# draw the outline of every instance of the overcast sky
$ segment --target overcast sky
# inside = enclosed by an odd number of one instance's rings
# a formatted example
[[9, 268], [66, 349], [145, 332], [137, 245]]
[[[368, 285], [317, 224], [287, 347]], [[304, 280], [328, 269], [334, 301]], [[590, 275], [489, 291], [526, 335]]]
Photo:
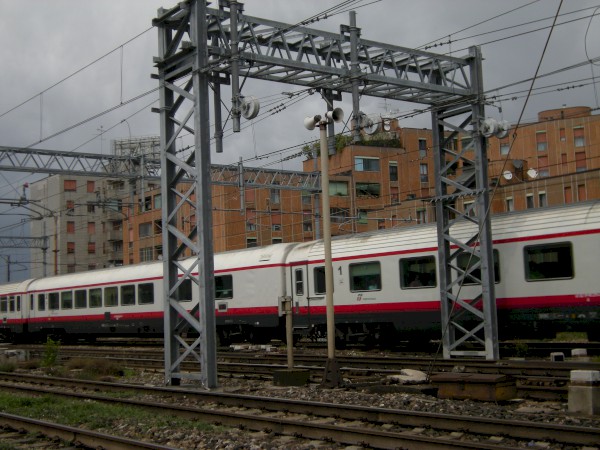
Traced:
[[[20, 0], [0, 0], [0, 61], [0, 146], [32, 147], [67, 151], [108, 152], [111, 139], [159, 134], [158, 116], [149, 111], [159, 96], [154, 93], [65, 132], [60, 132], [156, 87], [152, 58], [157, 55], [157, 31], [150, 27], [159, 7], [171, 8], [177, 2], [160, 0]], [[480, 45], [483, 54], [484, 90], [504, 97], [503, 101], [487, 109], [487, 115], [515, 123], [524, 107], [524, 93], [531, 85], [527, 83], [494, 92], [496, 88], [533, 77], [559, 6], [560, 0], [515, 1], [461, 0], [364, 0], [353, 2], [362, 38], [412, 48], [423, 48], [425, 44], [451, 42], [433, 47], [428, 51], [464, 56], [469, 45]], [[242, 156], [248, 165], [301, 170], [301, 158], [281, 163], [280, 158], [295, 152], [279, 154], [278, 150], [312, 141], [318, 136], [302, 128], [303, 117], [325, 111], [324, 102], [315, 96], [288, 106], [270, 119], [244, 124], [242, 133], [225, 139], [223, 155], [212, 154], [212, 162], [222, 164], [236, 163]], [[600, 17], [589, 18], [600, 11], [600, 0], [563, 0], [557, 24], [550, 39], [539, 74], [553, 72], [600, 56]], [[525, 121], [534, 121], [539, 110], [579, 105], [598, 107], [598, 96], [593, 83], [600, 74], [600, 67], [585, 64], [577, 69], [560, 71], [557, 75], [537, 79], [535, 88], [549, 87], [534, 92], [523, 115]], [[339, 4], [343, 0], [245, 0], [245, 14], [293, 24]], [[0, 236], [28, 234], [28, 226], [6, 227], [21, 221], [27, 210], [0, 205]], [[242, 93], [268, 100], [301, 87], [253, 81], [246, 84]], [[36, 179], [30, 174], [0, 173], [0, 199], [19, 198], [22, 183]], [[369, 113], [403, 112], [424, 106], [364, 98], [360, 109]], [[310, 28], [339, 32], [340, 24], [349, 24], [348, 12], [311, 23]], [[430, 127], [430, 115], [424, 114], [400, 123], [408, 127]], [[11, 254], [13, 261], [26, 261], [28, 257], [20, 251], [0, 249], [0, 256]], [[340, 106], [350, 115], [351, 96], [345, 94]], [[4, 258], [0, 257], [0, 282], [6, 280]], [[230, 91], [224, 86], [222, 93], [224, 102], [230, 103]], [[269, 159], [250, 159], [272, 153], [277, 155]]]

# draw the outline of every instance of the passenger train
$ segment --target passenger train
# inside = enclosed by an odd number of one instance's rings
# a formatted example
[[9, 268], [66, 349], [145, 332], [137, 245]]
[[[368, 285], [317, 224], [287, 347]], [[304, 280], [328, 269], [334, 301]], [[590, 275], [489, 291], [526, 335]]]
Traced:
[[[557, 331], [586, 331], [591, 340], [600, 340], [600, 202], [586, 202], [572, 205], [499, 214], [492, 217], [495, 286], [499, 335], [501, 339], [554, 336]], [[332, 240], [336, 337], [340, 342], [426, 340], [441, 338], [440, 283], [437, 267], [437, 230], [434, 223], [337, 237]], [[136, 336], [163, 337], [163, 266], [161, 261], [22, 281], [0, 286], [0, 333], [5, 340], [45, 340], [48, 336], [65, 340]], [[325, 334], [325, 293], [323, 240], [308, 242], [278, 244], [216, 254], [214, 262], [216, 327], [219, 341], [223, 344], [239, 341], [261, 342], [285, 337], [285, 320], [280, 300], [285, 297], [292, 299], [294, 332], [320, 338]], [[178, 300], [190, 311], [197, 300], [188, 280], [180, 286]], [[471, 298], [482, 288], [474, 286], [478, 272], [474, 271], [473, 278], [461, 287], [460, 297]], [[452, 235], [473, 235], [472, 224], [465, 221], [454, 226]], [[469, 259], [460, 257], [456, 265], [466, 268]]]

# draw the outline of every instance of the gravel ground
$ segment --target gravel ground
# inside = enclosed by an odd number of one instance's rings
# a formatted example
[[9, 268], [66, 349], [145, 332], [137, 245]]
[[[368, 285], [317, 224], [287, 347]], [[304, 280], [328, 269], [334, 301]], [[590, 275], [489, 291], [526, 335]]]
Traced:
[[[427, 412], [443, 413], [455, 415], [473, 416], [592, 427], [600, 427], [600, 417], [587, 417], [567, 414], [567, 403], [549, 402], [537, 402], [519, 399], [500, 404], [467, 400], [454, 400], [440, 399], [426, 394], [399, 392], [389, 385], [387, 389], [376, 389], [366, 386], [329, 389], [313, 384], [301, 387], [277, 387], [271, 382], [240, 378], [220, 378], [218, 391], [241, 393], [251, 395], [333, 403]], [[175, 430], [149, 430], [142, 434], [153, 441], [183, 449], [253, 449], [277, 449], [282, 448], [294, 450], [317, 449], [354, 449], [355, 447], [327, 444], [299, 439], [275, 436], [238, 430], [230, 430], [220, 433], [207, 435], [183, 436]], [[129, 379], [128, 382], [149, 384], [159, 386], [163, 384], [163, 374], [144, 373]], [[129, 430], [128, 435], [135, 436], [134, 430]], [[554, 449], [559, 447], [551, 446], [547, 449]]]

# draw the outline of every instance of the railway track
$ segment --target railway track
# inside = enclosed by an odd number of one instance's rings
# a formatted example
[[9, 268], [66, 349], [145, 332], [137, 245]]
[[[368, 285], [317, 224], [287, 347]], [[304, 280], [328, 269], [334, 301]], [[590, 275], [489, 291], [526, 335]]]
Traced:
[[452, 449], [497, 449], [535, 447], [550, 449], [567, 448], [574, 450], [598, 445], [600, 441], [600, 430], [596, 427], [572, 426], [527, 421], [507, 420], [391, 409], [333, 404], [215, 392], [198, 391], [192, 387], [166, 388], [108, 383], [1, 373], [0, 389], [35, 394], [50, 394], [100, 402], [120, 403], [141, 408], [150, 408], [162, 414], [175, 415], [217, 424], [292, 438], [299, 438], [339, 444], [365, 446], [369, 448]]
[[[449, 360], [433, 360], [423, 357], [370, 356], [337, 356], [343, 377], [355, 385], [367, 382], [376, 382], [398, 373], [403, 369], [413, 369], [432, 374], [456, 370], [457, 365], [463, 372], [505, 375], [512, 377], [517, 381], [517, 395], [521, 398], [527, 398], [541, 400], [559, 400], [563, 401], [567, 399], [570, 370], [600, 370], [600, 362], [570, 361], [555, 362], [544, 360], [512, 360], [488, 361], [477, 359]], [[219, 373], [223, 375], [272, 379], [274, 371], [287, 367], [286, 355], [261, 351], [257, 352], [230, 352], [219, 352]], [[108, 359], [126, 367], [159, 370], [164, 368], [162, 349], [111, 349], [91, 347], [82, 348], [62, 347], [60, 353], [62, 358], [93, 358]], [[313, 354], [295, 354], [295, 367], [310, 371], [311, 381], [319, 383], [323, 374], [326, 360], [323, 355]], [[30, 357], [40, 357], [44, 351], [44, 346], [32, 346], [27, 349]], [[181, 368], [191, 370], [196, 368], [195, 363], [183, 363]]]
[[10, 414], [0, 413], [0, 447], [4, 449], [24, 450], [35, 449], [39, 450], [70, 449], [83, 449], [140, 450], [144, 449], [165, 450], [172, 448], [146, 442], [114, 436], [89, 430], [82, 429]]

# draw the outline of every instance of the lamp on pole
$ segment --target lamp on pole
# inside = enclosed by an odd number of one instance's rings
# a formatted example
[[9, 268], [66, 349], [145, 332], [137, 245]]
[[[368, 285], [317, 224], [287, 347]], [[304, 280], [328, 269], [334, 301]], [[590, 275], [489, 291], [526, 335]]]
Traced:
[[322, 202], [323, 240], [325, 264], [326, 317], [328, 356], [323, 380], [323, 384], [329, 387], [340, 386], [341, 378], [338, 362], [335, 358], [335, 326], [333, 292], [333, 273], [331, 243], [331, 231], [329, 185], [329, 158], [327, 140], [327, 125], [342, 121], [344, 117], [343, 109], [336, 108], [332, 111], [328, 111], [323, 117], [319, 115], [305, 118], [304, 125], [308, 130], [312, 130], [318, 125], [320, 133], [321, 179]]

